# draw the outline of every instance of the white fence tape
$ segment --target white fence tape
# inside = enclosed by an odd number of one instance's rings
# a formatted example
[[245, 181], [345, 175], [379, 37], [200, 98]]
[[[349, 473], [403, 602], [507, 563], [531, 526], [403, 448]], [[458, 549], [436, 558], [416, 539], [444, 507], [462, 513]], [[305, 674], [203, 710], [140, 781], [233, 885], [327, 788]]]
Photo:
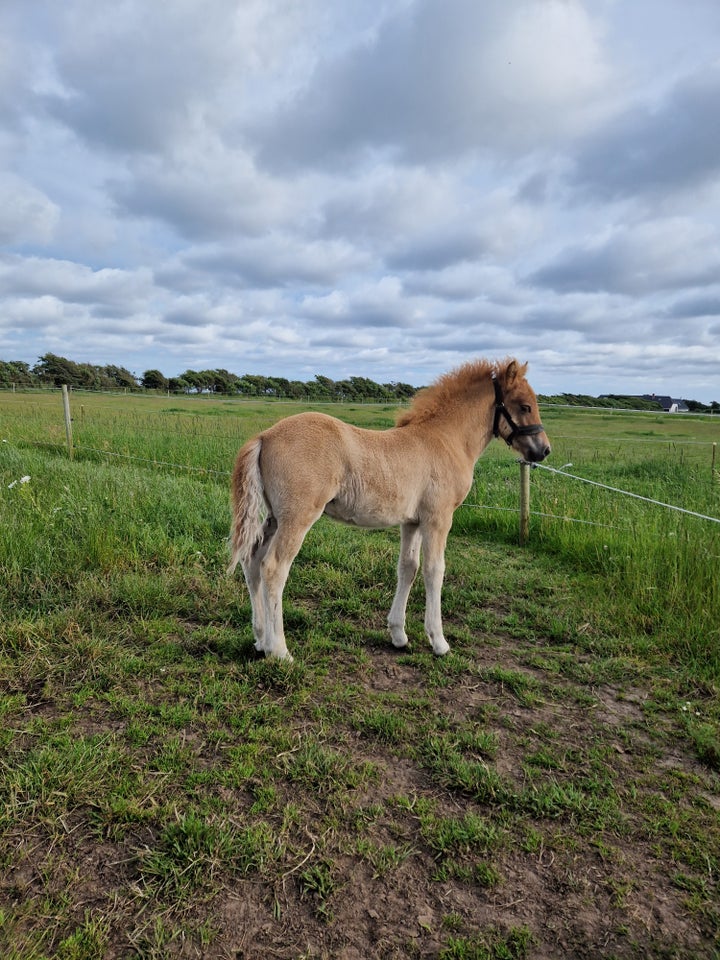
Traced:
[[592, 480], [568, 473], [563, 469], [558, 469], [539, 463], [530, 463], [530, 467], [542, 469], [554, 474], [589, 484], [593, 486], [669, 509], [701, 519], [720, 524], [720, 519], [660, 501]]

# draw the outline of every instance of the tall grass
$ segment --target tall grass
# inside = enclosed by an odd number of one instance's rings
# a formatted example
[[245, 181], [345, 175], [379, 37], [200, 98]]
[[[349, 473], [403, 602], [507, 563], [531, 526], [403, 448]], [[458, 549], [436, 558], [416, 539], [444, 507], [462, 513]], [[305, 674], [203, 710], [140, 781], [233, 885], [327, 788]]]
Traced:
[[[73, 393], [71, 397], [73, 440], [77, 457], [96, 462], [100, 460], [179, 465], [201, 472], [230, 472], [235, 453], [245, 439], [282, 417], [303, 409], [342, 410], [347, 418], [361, 425], [373, 428], [392, 426], [396, 408], [384, 404], [304, 405], [281, 401], [254, 401], [208, 398], [165, 398], [153, 396], [119, 396]], [[0, 433], [4, 439], [18, 438], [25, 445], [62, 452], [67, 444], [59, 392], [42, 394], [0, 394]]]
[[[70, 465], [64, 452], [64, 431], [59, 394], [0, 396], [0, 465], [2, 472], [0, 547], [6, 574], [2, 591], [48, 604], [47, 584], [111, 573], [113, 577], [147, 568], [148, 557], [154, 569], [187, 569], [199, 561], [222, 567], [227, 526], [227, 482], [236, 451], [249, 435], [301, 407], [291, 403], [205, 399], [73, 396], [76, 460]], [[540, 468], [532, 473], [531, 552], [557, 559], [596, 578], [584, 601], [611, 605], [609, 629], [622, 641], [684, 663], [705, 682], [720, 680], [719, 580], [720, 525], [560, 476]], [[576, 475], [713, 517], [720, 516], [720, 481], [711, 471], [711, 445], [720, 435], [718, 419], [547, 408], [542, 414], [553, 444], [551, 463]], [[456, 528], [483, 538], [515, 541], [517, 528], [518, 473], [513, 454], [500, 444], [491, 444], [477, 468], [475, 484], [456, 520]], [[394, 423], [391, 406], [346, 404], [333, 407], [332, 412], [360, 425], [382, 428]], [[8, 489], [9, 484], [26, 474], [33, 480]]]
[[[720, 475], [712, 470], [712, 444], [720, 435], [720, 424], [709, 417], [695, 420], [627, 414], [599, 415], [589, 411], [542, 412], [553, 443], [552, 465], [576, 476], [615, 488], [611, 491], [539, 468], [531, 473], [532, 548], [594, 575], [597, 588], [612, 602], [612, 627], [620, 641], [658, 653], [686, 667], [701, 680], [716, 683], [720, 678], [720, 578], [717, 574], [720, 557], [720, 523], [703, 517], [720, 518]], [[479, 461], [475, 486], [459, 518], [460, 528], [511, 539], [516, 538], [518, 482], [508, 462], [490, 456]], [[670, 509], [674, 506], [703, 516], [694, 516]], [[644, 501], [615, 491], [619, 490], [648, 499]], [[606, 434], [610, 426], [615, 428], [616, 436]]]

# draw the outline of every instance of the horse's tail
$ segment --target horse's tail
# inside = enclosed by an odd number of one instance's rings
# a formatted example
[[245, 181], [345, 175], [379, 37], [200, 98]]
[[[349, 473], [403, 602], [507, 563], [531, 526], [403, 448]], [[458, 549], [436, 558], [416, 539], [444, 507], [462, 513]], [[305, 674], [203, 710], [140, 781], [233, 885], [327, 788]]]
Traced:
[[228, 573], [233, 573], [239, 561], [245, 564], [249, 561], [256, 545], [262, 538], [262, 530], [266, 507], [262, 477], [259, 462], [262, 442], [260, 437], [255, 437], [243, 446], [237, 457], [233, 473], [231, 487], [231, 497], [233, 516], [230, 538], [231, 558]]

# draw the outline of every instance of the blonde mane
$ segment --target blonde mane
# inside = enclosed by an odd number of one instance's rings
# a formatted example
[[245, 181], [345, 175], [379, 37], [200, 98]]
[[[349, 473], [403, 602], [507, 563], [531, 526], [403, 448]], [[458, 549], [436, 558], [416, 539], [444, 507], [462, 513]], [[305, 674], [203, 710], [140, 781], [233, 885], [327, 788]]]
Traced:
[[[479, 385], [494, 373], [502, 384], [506, 370], [513, 360], [508, 358], [500, 362], [492, 362], [485, 359], [470, 361], [456, 369], [442, 375], [430, 386], [419, 391], [413, 399], [409, 408], [399, 414], [395, 425], [399, 427], [426, 422], [441, 413], [446, 413], [456, 404], [466, 402], [469, 396], [475, 394]], [[524, 377], [527, 367], [527, 363], [517, 368], [518, 375]]]

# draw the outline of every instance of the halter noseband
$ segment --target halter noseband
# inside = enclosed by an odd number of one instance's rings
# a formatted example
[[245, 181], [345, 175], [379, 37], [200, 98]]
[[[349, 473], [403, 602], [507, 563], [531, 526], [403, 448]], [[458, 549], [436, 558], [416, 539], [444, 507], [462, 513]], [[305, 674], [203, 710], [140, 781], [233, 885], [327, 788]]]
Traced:
[[501, 438], [510, 446], [515, 437], [520, 436], [529, 436], [538, 434], [545, 429], [541, 423], [522, 426], [518, 426], [513, 419], [504, 402], [500, 385], [495, 373], [493, 373], [492, 378], [495, 394], [495, 407], [493, 427], [493, 433], [496, 438], [502, 437], [499, 431], [499, 424], [501, 416], [503, 416], [511, 430], [510, 436]]

